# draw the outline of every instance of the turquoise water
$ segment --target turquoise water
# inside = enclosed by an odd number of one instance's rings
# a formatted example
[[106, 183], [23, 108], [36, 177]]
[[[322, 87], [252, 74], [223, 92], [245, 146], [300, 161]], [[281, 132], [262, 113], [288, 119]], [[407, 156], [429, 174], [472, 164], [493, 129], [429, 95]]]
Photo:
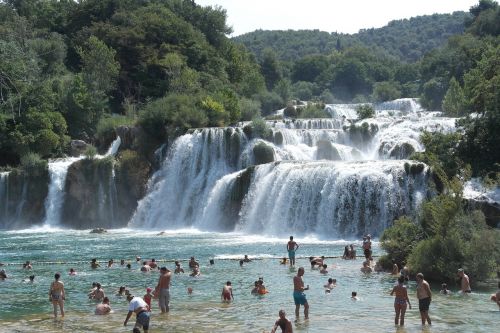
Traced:
[[[125, 329], [123, 323], [127, 310], [127, 300], [114, 296], [120, 285], [126, 285], [135, 295], [144, 296], [146, 287], [155, 287], [158, 277], [158, 272], [142, 273], [135, 261], [137, 254], [144, 259], [156, 258], [173, 270], [173, 259], [181, 259], [185, 269], [189, 257], [193, 255], [200, 261], [202, 275], [196, 279], [185, 274], [173, 276], [171, 291], [171, 312], [167, 315], [159, 315], [157, 306], [153, 307], [151, 332], [257, 332], [270, 331], [280, 309], [285, 309], [288, 317], [293, 320], [292, 278], [297, 272], [278, 263], [278, 258], [285, 254], [286, 240], [234, 234], [204, 233], [189, 230], [167, 233], [158, 237], [156, 233], [133, 230], [117, 230], [101, 235], [91, 234], [87, 231], [40, 231], [0, 232], [0, 262], [9, 264], [3, 267], [10, 278], [0, 282], [1, 305], [0, 318], [0, 332], [120, 332], [131, 331], [134, 321]], [[300, 320], [294, 324], [295, 332], [456, 332], [494, 332], [500, 321], [500, 310], [488, 299], [495, 287], [476, 291], [471, 295], [434, 296], [430, 313], [434, 327], [421, 329], [414, 282], [410, 282], [409, 293], [414, 308], [407, 313], [405, 329], [396, 329], [393, 324], [393, 299], [389, 294], [395, 279], [387, 273], [375, 273], [365, 276], [360, 273], [361, 260], [345, 261], [338, 258], [331, 258], [326, 260], [331, 274], [324, 276], [309, 267], [307, 259], [299, 259], [298, 264], [306, 267], [304, 281], [312, 288], [306, 292], [310, 307], [310, 321], [304, 321], [302, 311]], [[307, 257], [311, 255], [340, 256], [347, 241], [325, 241], [298, 238], [298, 256]], [[52, 307], [47, 298], [48, 289], [55, 272], [61, 272], [67, 295], [66, 318], [55, 320], [51, 317]], [[110, 299], [113, 312], [110, 316], [93, 316], [95, 302], [88, 300], [86, 295], [93, 281], [100, 282]], [[232, 304], [224, 304], [219, 300], [222, 287], [227, 280], [232, 281], [235, 300]], [[262, 296], [250, 295], [253, 282], [262, 276], [270, 294]], [[323, 287], [328, 277], [337, 278], [337, 286], [331, 294], [325, 294]], [[256, 259], [240, 268], [238, 261], [245, 253]], [[103, 267], [91, 271], [89, 264], [91, 258], [97, 258]], [[23, 270], [20, 265], [28, 259], [35, 263], [32, 271]], [[131, 271], [119, 265], [120, 258], [132, 263]], [[351, 291], [357, 291], [361, 300], [355, 302], [350, 300]], [[35, 283], [22, 282], [32, 274], [36, 274]], [[113, 257], [116, 267], [105, 268], [107, 261]], [[75, 276], [67, 276], [71, 266], [79, 273]], [[192, 295], [186, 294], [189, 286], [195, 290]], [[212, 267], [209, 263], [212, 257], [216, 261]], [[375, 255], [381, 253], [375, 244]]]

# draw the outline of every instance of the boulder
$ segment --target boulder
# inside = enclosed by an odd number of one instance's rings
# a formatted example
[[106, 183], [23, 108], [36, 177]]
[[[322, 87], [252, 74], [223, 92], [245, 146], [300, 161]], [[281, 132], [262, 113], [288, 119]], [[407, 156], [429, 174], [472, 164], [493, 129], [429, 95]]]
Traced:
[[316, 145], [317, 145], [317, 158], [319, 159], [332, 160], [341, 160], [341, 157], [338, 151], [333, 145], [330, 141], [324, 140], [319, 140]]
[[391, 158], [398, 159], [407, 159], [415, 152], [415, 148], [410, 144], [405, 142], [406, 143], [398, 144], [393, 147], [389, 154], [390, 159]]
[[115, 131], [117, 136], [121, 137], [121, 149], [131, 149], [135, 140], [139, 133], [139, 129], [133, 126], [129, 126], [124, 125], [117, 127]]
[[257, 143], [253, 148], [254, 160], [254, 164], [256, 165], [269, 163], [274, 161], [274, 151], [273, 147], [272, 147], [261, 141], [261, 142]]
[[107, 230], [103, 228], [94, 228], [96, 229], [92, 229], [90, 232], [92, 235], [92, 233], [99, 234], [107, 233]]
[[70, 146], [71, 148], [71, 156], [76, 157], [83, 155], [87, 147], [87, 143], [85, 141], [81, 140], [71, 140]]

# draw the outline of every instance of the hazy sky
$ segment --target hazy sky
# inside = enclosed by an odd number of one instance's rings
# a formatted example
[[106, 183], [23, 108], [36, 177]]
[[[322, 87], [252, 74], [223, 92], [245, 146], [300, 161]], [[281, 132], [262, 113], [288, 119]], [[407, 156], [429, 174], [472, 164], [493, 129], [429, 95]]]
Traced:
[[228, 24], [233, 27], [232, 37], [259, 29], [267, 30], [308, 29], [317, 29], [330, 32], [355, 33], [360, 29], [382, 27], [392, 20], [436, 13], [451, 13], [455, 11], [468, 11], [470, 7], [477, 4], [480, 0], [196, 0], [197, 4], [205, 6], [210, 5], [218, 5], [227, 10]]

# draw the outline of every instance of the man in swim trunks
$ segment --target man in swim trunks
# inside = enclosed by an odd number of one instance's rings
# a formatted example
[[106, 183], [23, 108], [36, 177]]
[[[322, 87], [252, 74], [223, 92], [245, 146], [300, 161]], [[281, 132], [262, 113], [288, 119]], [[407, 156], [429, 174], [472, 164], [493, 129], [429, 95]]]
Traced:
[[276, 321], [271, 333], [275, 333], [278, 327], [280, 327], [282, 332], [283, 333], [293, 333], [293, 327], [291, 321], [286, 318], [286, 314], [284, 310], [280, 310], [279, 313], [279, 319]]
[[104, 297], [102, 303], [98, 304], [95, 309], [95, 315], [105, 315], [110, 313], [111, 311], [110, 302], [108, 297]]
[[465, 274], [463, 269], [462, 268], [458, 269], [458, 274], [460, 276], [461, 280], [461, 292], [464, 293], [471, 293], [470, 281], [468, 275]]
[[295, 305], [295, 310], [296, 320], [299, 316], [300, 305], [304, 305], [304, 315], [305, 319], [308, 319], [309, 307], [304, 291], [309, 289], [310, 286], [304, 287], [304, 283], [302, 277], [304, 274], [304, 268], [300, 267], [298, 270], [297, 275], [293, 278], [294, 288], [293, 296]]
[[160, 268], [160, 277], [157, 285], [155, 289], [155, 295], [157, 295], [159, 299], [159, 305], [162, 313], [169, 312], [169, 306], [170, 294], [169, 289], [171, 277], [171, 272], [165, 267]]
[[295, 264], [295, 253], [299, 246], [293, 239], [293, 236], [290, 236], [290, 239], [288, 243], [287, 244], [287, 249], [290, 262], [290, 266], [294, 266]]
[[52, 302], [53, 306], [54, 317], [57, 317], [57, 306], [59, 306], [62, 318], [63, 316], [64, 318], [64, 304], [65, 296], [64, 283], [60, 281], [59, 282], [60, 276], [59, 272], [54, 275], [55, 281], [52, 282], [50, 286], [49, 293], [49, 300]]
[[370, 260], [372, 259], [371, 240], [371, 235], [368, 235], [363, 238], [363, 247], [364, 255], [366, 260]]
[[226, 302], [230, 302], [232, 298], [233, 301], [234, 299], [234, 295], [233, 297], [231, 282], [229, 281], [227, 281], [225, 286], [223, 286], [221, 297], [222, 301]]
[[126, 326], [128, 321], [133, 313], [136, 313], [136, 318], [135, 329], [143, 328], [145, 333], [147, 333], [149, 329], [150, 319], [150, 312], [146, 311], [148, 310], [146, 302], [142, 298], [138, 297], [134, 297], [133, 295], [128, 295], [127, 300], [129, 301], [129, 305], [128, 312], [126, 318], [124, 322], [124, 326]]
[[419, 309], [421, 317], [422, 325], [425, 325], [426, 321], [431, 325], [431, 320], [428, 313], [431, 301], [432, 295], [428, 282], [424, 280], [424, 277], [422, 273], [418, 273], [416, 276], [417, 286], [417, 297], [419, 301]]

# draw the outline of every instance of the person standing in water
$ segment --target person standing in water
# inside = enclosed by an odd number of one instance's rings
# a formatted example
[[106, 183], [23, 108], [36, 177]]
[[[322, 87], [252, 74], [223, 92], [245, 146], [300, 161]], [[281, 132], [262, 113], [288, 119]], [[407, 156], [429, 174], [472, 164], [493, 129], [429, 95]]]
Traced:
[[291, 321], [286, 318], [286, 314], [284, 310], [280, 310], [279, 313], [279, 318], [275, 323], [273, 328], [270, 333], [275, 333], [279, 327], [281, 328], [281, 332], [284, 333], [293, 333], [293, 327]]
[[157, 295], [159, 299], [159, 305], [162, 313], [169, 312], [170, 291], [169, 290], [170, 282], [172, 273], [164, 266], [160, 270], [160, 277], [157, 285], [155, 289], [155, 295]]
[[150, 321], [150, 312], [148, 312], [148, 307], [146, 303], [142, 298], [138, 297], [134, 297], [133, 295], [128, 295], [127, 299], [129, 303], [128, 313], [124, 322], [124, 326], [126, 326], [129, 320], [133, 313], [137, 314], [136, 315], [136, 321], [134, 329], [138, 329], [142, 327], [145, 333], [147, 333], [149, 329]]
[[299, 246], [293, 239], [293, 236], [290, 236], [289, 241], [287, 244], [287, 248], [290, 264], [291, 267], [295, 265], [295, 253]]
[[295, 311], [296, 318], [297, 320], [299, 317], [300, 304], [304, 306], [304, 315], [305, 319], [308, 319], [309, 310], [309, 306], [304, 291], [309, 289], [309, 286], [304, 287], [304, 283], [302, 277], [304, 274], [304, 268], [300, 267], [298, 270], [297, 275], [293, 278], [294, 288], [293, 296], [295, 305]]
[[461, 286], [461, 292], [464, 293], [471, 293], [470, 281], [468, 275], [467, 276], [462, 268], [458, 269], [458, 274], [460, 276], [461, 280], [460, 282]]
[[401, 275], [398, 279], [398, 285], [394, 286], [391, 292], [391, 296], [395, 294], [395, 300], [394, 304], [395, 312], [395, 325], [404, 326], [404, 318], [407, 306], [407, 302], [411, 310], [411, 305], [408, 296], [406, 287], [404, 285], [405, 278]]
[[419, 309], [421, 317], [422, 325], [425, 325], [426, 321], [431, 325], [431, 320], [428, 313], [432, 297], [432, 294], [428, 282], [424, 280], [424, 277], [422, 273], [418, 273], [416, 276], [417, 284], [417, 297], [419, 301]]
[[62, 318], [65, 315], [64, 310], [64, 304], [65, 296], [64, 283], [60, 281], [59, 282], [60, 276], [59, 272], [54, 275], [55, 280], [51, 283], [49, 291], [49, 300], [52, 302], [53, 308], [54, 317], [57, 317], [57, 307], [59, 306]]
[[221, 298], [223, 302], [230, 302], [232, 298], [233, 301], [234, 299], [234, 298], [232, 290], [232, 286], [230, 281], [227, 281], [225, 287], [224, 285], [222, 290], [221, 297]]

